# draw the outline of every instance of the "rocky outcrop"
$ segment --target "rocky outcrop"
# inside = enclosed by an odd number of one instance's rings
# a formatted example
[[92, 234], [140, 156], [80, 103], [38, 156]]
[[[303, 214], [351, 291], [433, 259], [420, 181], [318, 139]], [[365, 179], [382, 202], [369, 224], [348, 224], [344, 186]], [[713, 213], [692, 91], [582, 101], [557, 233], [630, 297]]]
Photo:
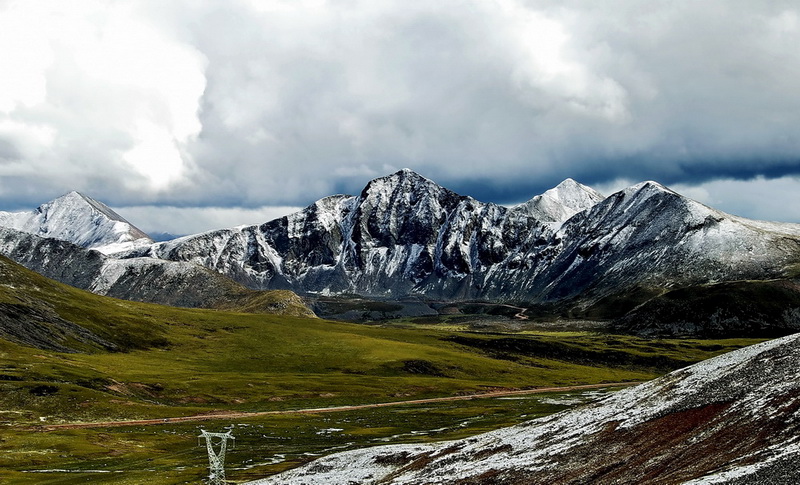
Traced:
[[729, 338], [733, 336], [779, 336], [800, 331], [800, 280], [771, 280], [767, 281], [739, 281], [687, 287], [674, 290], [649, 300], [613, 322], [610, 329], [615, 332], [636, 334], [645, 337], [680, 337]]

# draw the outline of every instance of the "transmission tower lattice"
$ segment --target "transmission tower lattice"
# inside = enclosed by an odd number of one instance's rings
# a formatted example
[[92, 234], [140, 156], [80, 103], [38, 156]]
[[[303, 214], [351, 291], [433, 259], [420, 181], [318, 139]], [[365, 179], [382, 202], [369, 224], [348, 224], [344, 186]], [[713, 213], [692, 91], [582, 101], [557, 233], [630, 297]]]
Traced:
[[214, 433], [201, 430], [201, 434], [197, 438], [205, 438], [209, 459], [209, 477], [207, 483], [209, 485], [225, 485], [226, 481], [224, 468], [225, 456], [228, 440], [235, 440], [230, 431], [223, 433]]

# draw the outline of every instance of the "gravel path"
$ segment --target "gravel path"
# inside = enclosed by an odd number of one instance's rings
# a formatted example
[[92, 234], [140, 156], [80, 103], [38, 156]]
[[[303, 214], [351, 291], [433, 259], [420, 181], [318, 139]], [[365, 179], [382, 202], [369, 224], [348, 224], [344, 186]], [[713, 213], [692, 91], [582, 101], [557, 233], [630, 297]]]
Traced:
[[630, 386], [642, 383], [640, 382], [619, 382], [615, 383], [592, 384], [558, 387], [550, 387], [520, 390], [506, 390], [455, 396], [388, 402], [346, 406], [253, 412], [225, 412], [155, 419], [137, 420], [70, 423], [47, 425], [36, 428], [42, 431], [52, 431], [69, 429], [150, 425], [156, 425], [183, 422], [189, 422], [228, 419], [239, 419], [271, 415], [306, 414], [326, 413], [375, 408], [430, 403], [521, 395], [614, 387]]

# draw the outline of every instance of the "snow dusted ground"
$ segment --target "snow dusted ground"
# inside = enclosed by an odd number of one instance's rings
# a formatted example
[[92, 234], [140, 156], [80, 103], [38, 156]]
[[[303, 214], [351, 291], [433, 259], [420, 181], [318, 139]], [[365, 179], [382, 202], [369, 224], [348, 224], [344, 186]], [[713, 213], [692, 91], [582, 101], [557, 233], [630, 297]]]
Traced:
[[405, 445], [383, 446], [335, 454], [253, 484], [413, 484], [523, 484], [688, 483], [699, 484], [726, 483], [800, 483], [800, 334], [796, 334], [738, 350], [672, 373], [654, 381], [619, 392], [597, 402], [570, 411], [466, 439], [429, 445]]

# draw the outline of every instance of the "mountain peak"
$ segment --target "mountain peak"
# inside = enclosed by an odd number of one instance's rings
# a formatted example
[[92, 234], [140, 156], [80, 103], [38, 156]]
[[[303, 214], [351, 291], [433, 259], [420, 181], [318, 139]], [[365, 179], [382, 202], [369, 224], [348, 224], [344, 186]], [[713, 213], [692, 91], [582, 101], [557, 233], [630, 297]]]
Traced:
[[64, 207], [73, 210], [79, 209], [82, 207], [87, 207], [89, 211], [96, 212], [104, 216], [113, 221], [121, 222], [130, 225], [133, 230], [141, 232], [140, 237], [148, 237], [145, 233], [136, 228], [128, 221], [105, 204], [77, 191], [72, 191], [66, 194], [40, 206], [40, 210], [46, 206], [51, 208], [56, 207]]
[[39, 236], [65, 240], [86, 248], [98, 249], [104, 252], [114, 251], [137, 241], [143, 244], [152, 243], [151, 238], [103, 203], [76, 191], [71, 191], [49, 202], [43, 204], [33, 211], [16, 213], [0, 213], [0, 225]]
[[436, 184], [433, 181], [423, 176], [411, 169], [407, 168], [403, 168], [385, 178], [396, 178], [401, 180], [405, 180], [422, 183], [427, 183]]
[[657, 193], [658, 192], [676, 194], [677, 196], [677, 193], [665, 186], [656, 181], [648, 180], [633, 185], [625, 189], [624, 188], [624, 192], [631, 194], [639, 192]]
[[555, 188], [566, 187], [577, 186], [579, 186], [586, 187], [581, 184], [580, 184], [573, 179], [569, 177], [568, 177], [558, 184]]
[[41, 205], [37, 209], [38, 211], [43, 212], [54, 206], [61, 206], [67, 204], [78, 206], [88, 204], [87, 197], [77, 191], [71, 191], [69, 192]]
[[567, 178], [556, 186], [537, 196], [522, 205], [518, 206], [517, 210], [523, 211], [544, 222], [563, 222], [579, 212], [589, 209], [604, 199], [603, 195], [591, 188], [577, 182], [571, 178]]
[[567, 178], [555, 187], [547, 191], [543, 194], [557, 200], [566, 206], [577, 211], [585, 210], [600, 201], [604, 199], [604, 196], [592, 188], [577, 182], [571, 178]]
[[365, 187], [362, 192], [362, 198], [367, 198], [368, 194], [374, 194], [387, 192], [392, 193], [396, 191], [400, 191], [406, 193], [423, 191], [425, 192], [436, 191], [434, 192], [444, 191], [451, 192], [433, 181], [408, 168], [404, 168], [394, 173], [371, 180]]

